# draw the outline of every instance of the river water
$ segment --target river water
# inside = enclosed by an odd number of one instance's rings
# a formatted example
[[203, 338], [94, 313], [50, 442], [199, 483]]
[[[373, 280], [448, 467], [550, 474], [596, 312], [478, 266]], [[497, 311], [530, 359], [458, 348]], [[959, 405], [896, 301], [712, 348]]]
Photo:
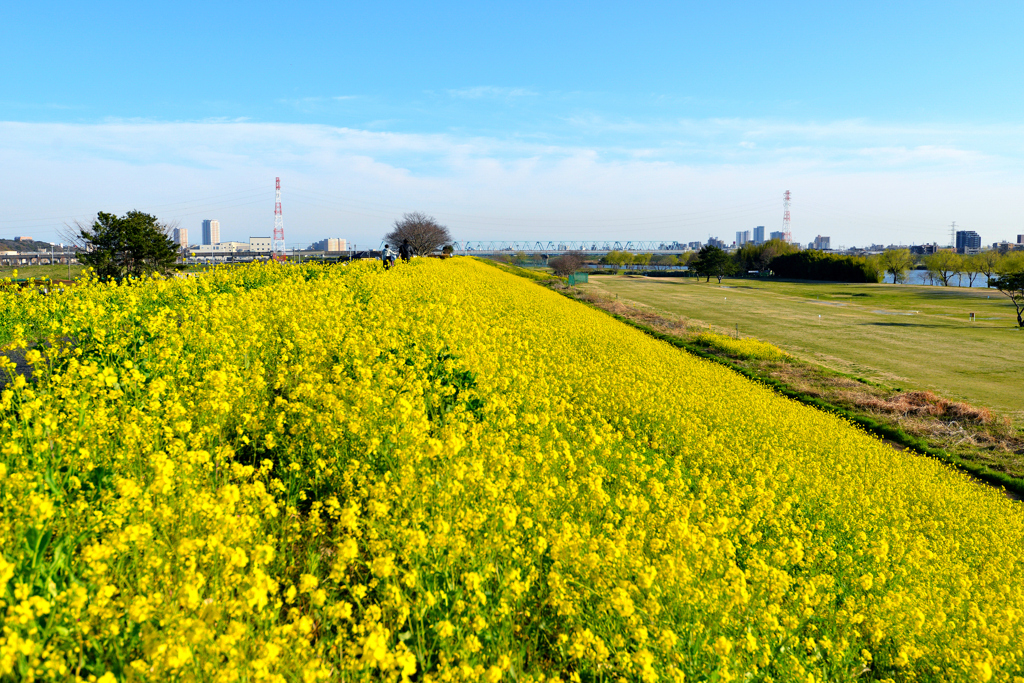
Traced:
[[[937, 285], [941, 286], [941, 281], [937, 280], [933, 281], [929, 279], [928, 272], [924, 270], [913, 270], [908, 273], [906, 280], [903, 284], [918, 285]], [[953, 276], [950, 280], [950, 286], [958, 286], [969, 287], [969, 279], [965, 276]], [[984, 274], [980, 274], [974, 279], [973, 288], [986, 288], [987, 279]], [[885, 282], [892, 283], [892, 275], [886, 275]]]

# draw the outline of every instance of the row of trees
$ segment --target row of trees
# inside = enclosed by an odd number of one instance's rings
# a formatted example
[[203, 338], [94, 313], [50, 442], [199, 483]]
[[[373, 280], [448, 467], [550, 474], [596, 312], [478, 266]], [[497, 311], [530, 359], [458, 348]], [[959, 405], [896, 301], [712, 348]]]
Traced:
[[[1011, 300], [1015, 307], [1018, 327], [1024, 327], [1024, 252], [1002, 253], [993, 250], [971, 255], [963, 255], [950, 251], [943, 251], [923, 257], [922, 262], [931, 280], [950, 287], [954, 276], [959, 287], [967, 277], [968, 286], [972, 286], [977, 278], [984, 274], [988, 286], [996, 288]], [[908, 250], [888, 250], [879, 257], [887, 275], [892, 275], [894, 283], [904, 281], [911, 267], [915, 265], [915, 260]]]
[[753, 271], [762, 272], [768, 271], [771, 265], [776, 259], [798, 253], [798, 248], [781, 240], [772, 240], [759, 244], [746, 244], [730, 255], [719, 247], [707, 244], [699, 250], [680, 257], [680, 265], [686, 265], [699, 276], [704, 277], [709, 281], [713, 275], [720, 281], [724, 277], [738, 273], [744, 273]]
[[709, 245], [698, 251], [677, 256], [660, 254], [656, 255], [640, 253], [636, 254], [625, 251], [610, 251], [599, 263], [624, 268], [633, 268], [687, 266], [700, 276], [709, 278], [714, 276], [720, 279], [730, 275], [752, 271], [765, 272], [776, 258], [800, 252], [797, 247], [780, 240], [771, 240], [760, 244], [748, 244], [730, 254], [718, 247]]
[[[950, 286], [954, 278], [960, 286], [966, 277], [969, 286], [973, 286], [975, 280], [983, 274], [989, 281], [996, 275], [1024, 270], [1024, 252], [1012, 252], [1005, 254], [992, 250], [973, 255], [962, 255], [952, 251], [941, 251], [923, 257], [920, 262], [924, 265], [930, 279], [945, 286]], [[892, 277], [892, 283], [905, 282], [909, 272], [918, 264], [917, 258], [905, 249], [894, 249], [885, 251], [877, 257], [880, 265], [886, 277]]]
[[893, 249], [870, 257], [840, 256], [811, 251], [801, 251], [794, 245], [778, 240], [772, 240], [758, 245], [748, 244], [730, 254], [717, 247], [705, 246], [701, 250], [680, 256], [641, 254], [619, 251], [610, 252], [600, 260], [602, 264], [628, 268], [687, 266], [701, 277], [721, 277], [748, 272], [772, 272], [783, 277], [869, 282], [892, 278], [893, 283], [906, 282], [911, 270], [923, 264], [931, 281], [947, 286], [966, 284], [971, 287], [982, 274], [989, 280], [1000, 274], [1024, 271], [1024, 252], [999, 253], [993, 250], [966, 257], [949, 250], [918, 258], [905, 249]]
[[663, 255], [665, 254], [654, 255], [647, 253], [640, 253], [636, 254], [625, 251], [612, 251], [600, 260], [602, 264], [628, 268], [661, 267], [673, 267], [687, 264], [686, 256]]

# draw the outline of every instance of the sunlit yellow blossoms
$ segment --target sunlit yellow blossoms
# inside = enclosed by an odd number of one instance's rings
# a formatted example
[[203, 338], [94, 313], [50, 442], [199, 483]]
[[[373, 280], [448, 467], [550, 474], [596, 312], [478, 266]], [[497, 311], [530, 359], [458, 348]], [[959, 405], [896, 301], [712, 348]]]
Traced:
[[21, 374], [4, 362], [8, 382], [0, 392], [0, 676], [5, 680], [171, 681], [539, 680], [673, 681], [1024, 680], [1024, 516], [1019, 505], [931, 460], [901, 454], [834, 417], [791, 402], [715, 364], [699, 360], [542, 287], [472, 261], [416, 260], [387, 272], [370, 262], [341, 266], [258, 265], [217, 271], [190, 280], [153, 280], [117, 286], [92, 282], [57, 293], [0, 288], [0, 345], [33, 368]]
[[789, 355], [770, 343], [751, 338], [735, 338], [712, 332], [704, 332], [695, 337], [698, 343], [715, 348], [721, 349], [737, 357], [749, 359], [772, 360], [785, 360]]

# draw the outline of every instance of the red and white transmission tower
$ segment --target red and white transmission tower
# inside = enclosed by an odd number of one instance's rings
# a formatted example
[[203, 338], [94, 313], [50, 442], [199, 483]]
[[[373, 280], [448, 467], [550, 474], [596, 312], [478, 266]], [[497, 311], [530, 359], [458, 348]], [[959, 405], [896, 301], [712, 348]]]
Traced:
[[273, 259], [280, 261], [286, 260], [281, 199], [281, 189], [280, 178], [276, 177], [275, 214], [272, 247]]
[[792, 242], [791, 231], [790, 202], [790, 198], [791, 194], [789, 190], [784, 191], [784, 206], [783, 229], [782, 229], [784, 241], [788, 243]]

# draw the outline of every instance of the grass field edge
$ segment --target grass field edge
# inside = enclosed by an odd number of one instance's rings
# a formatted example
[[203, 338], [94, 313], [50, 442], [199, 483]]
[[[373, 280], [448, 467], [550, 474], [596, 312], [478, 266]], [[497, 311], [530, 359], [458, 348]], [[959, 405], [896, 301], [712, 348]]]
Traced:
[[[601, 311], [651, 336], [666, 342], [691, 354], [720, 364], [787, 397], [818, 409], [835, 414], [857, 425], [868, 432], [925, 456], [936, 458], [986, 482], [1024, 495], [1024, 479], [1019, 479], [963, 459], [953, 453], [929, 446], [924, 440], [910, 435], [901, 429], [882, 424], [870, 417], [856, 413], [796, 390], [781, 382], [750, 371], [739, 366], [727, 359], [707, 352], [699, 347], [658, 331], [619, 315]], [[591, 306], [597, 310], [603, 310], [598, 307]]]
[[923, 456], [932, 457], [991, 485], [1004, 488], [1017, 494], [1024, 495], [1024, 479], [1013, 477], [980, 464], [971, 462], [945, 450], [932, 447], [924, 440], [906, 433], [902, 429], [883, 424], [871, 417], [851, 411], [795, 389], [779, 381], [748, 370], [726, 358], [707, 352], [703, 348], [652, 328], [621, 315], [607, 311], [591, 303], [577, 299], [567, 292], [559, 291], [563, 296], [598, 311], [630, 326], [652, 337], [668, 343], [693, 355], [719, 364], [786, 397], [815, 408], [841, 417], [874, 435]]

